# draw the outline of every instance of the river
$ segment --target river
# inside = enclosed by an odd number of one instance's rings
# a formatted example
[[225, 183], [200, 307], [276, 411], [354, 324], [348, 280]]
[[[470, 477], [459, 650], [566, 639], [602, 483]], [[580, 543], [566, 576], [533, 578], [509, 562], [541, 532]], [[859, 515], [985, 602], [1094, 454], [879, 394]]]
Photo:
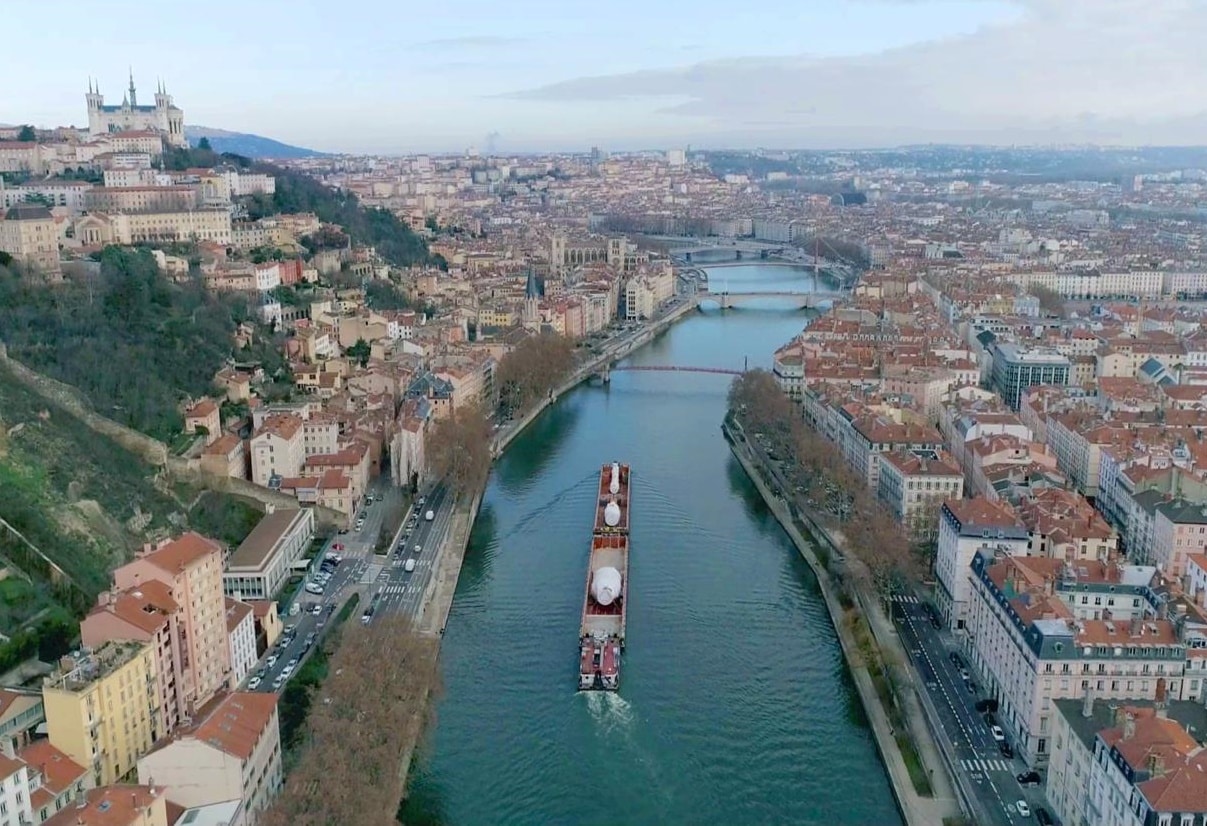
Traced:
[[[730, 378], [722, 375], [614, 372], [609, 386], [583, 386], [560, 400], [515, 441], [493, 471], [468, 550], [443, 643], [444, 690], [433, 734], [420, 755], [404, 815], [406, 823], [469, 826], [492, 824], [870, 824], [892, 826], [902, 822], [813, 576], [732, 457], [720, 431]], [[576, 693], [577, 637], [596, 480], [601, 464], [614, 460], [632, 463], [634, 483], [627, 644], [619, 694]], [[765, 308], [704, 312], [675, 326], [625, 363], [724, 367], [769, 366], [773, 350], [801, 329], [807, 317], [768, 299]], [[716, 269], [709, 276], [714, 290], [808, 290], [813, 278], [800, 269], [754, 264]]]

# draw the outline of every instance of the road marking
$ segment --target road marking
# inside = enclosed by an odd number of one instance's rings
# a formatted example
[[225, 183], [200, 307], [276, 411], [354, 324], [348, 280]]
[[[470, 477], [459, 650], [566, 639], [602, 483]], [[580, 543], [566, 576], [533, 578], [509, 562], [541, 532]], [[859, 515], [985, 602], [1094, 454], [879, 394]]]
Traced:
[[987, 772], [991, 771], [1010, 772], [1012, 767], [1008, 762], [1002, 759], [964, 759], [959, 762], [968, 771]]
[[894, 594], [892, 597], [892, 601], [899, 603], [917, 604], [921, 601], [914, 595], [900, 594]]

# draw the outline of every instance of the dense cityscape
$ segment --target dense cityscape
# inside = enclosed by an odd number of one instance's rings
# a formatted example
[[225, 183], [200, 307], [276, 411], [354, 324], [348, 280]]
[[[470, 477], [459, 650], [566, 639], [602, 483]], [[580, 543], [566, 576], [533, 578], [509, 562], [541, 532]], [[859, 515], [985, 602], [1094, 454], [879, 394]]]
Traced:
[[[457, 706], [459, 682], [441, 675], [457, 625], [463, 564], [476, 570], [508, 447], [549, 425], [580, 394], [659, 393], [681, 380], [727, 398], [709, 433], [741, 478], [752, 512], [772, 515], [823, 609], [876, 754], [863, 770], [883, 780], [903, 823], [1193, 825], [1207, 823], [1207, 257], [1207, 149], [922, 147], [877, 151], [586, 151], [576, 154], [290, 155], [249, 158], [206, 136], [190, 141], [186, 113], [161, 81], [148, 104], [131, 76], [117, 106], [90, 80], [81, 108], [87, 127], [0, 126], [0, 618], [0, 824], [120, 826], [407, 822], [415, 762], [443, 760], [438, 705]], [[702, 317], [761, 319], [796, 328], [765, 353], [733, 335], [725, 363], [658, 360], [667, 339]], [[592, 501], [601, 464], [624, 461], [641, 481], [642, 455], [617, 457], [612, 446], [570, 476], [587, 477]], [[634, 536], [649, 491], [634, 484]], [[570, 807], [533, 818], [579, 823]], [[482, 820], [531, 821], [495, 810]], [[867, 813], [825, 822], [874, 822]]]

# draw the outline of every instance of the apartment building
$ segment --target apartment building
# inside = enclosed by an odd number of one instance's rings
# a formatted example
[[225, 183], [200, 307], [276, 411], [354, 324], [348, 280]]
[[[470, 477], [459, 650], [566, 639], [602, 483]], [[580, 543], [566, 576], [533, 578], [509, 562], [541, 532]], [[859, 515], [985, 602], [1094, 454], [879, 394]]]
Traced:
[[1049, 759], [1054, 728], [1054, 700], [1080, 698], [1090, 691], [1096, 700], [1139, 698], [1161, 700], [1180, 697], [1187, 652], [1170, 620], [1160, 619], [1154, 568], [1090, 562], [1071, 564], [1061, 560], [1026, 557], [998, 557], [979, 551], [974, 559], [968, 631], [971, 662], [986, 679], [986, 690], [1000, 701], [998, 718], [1021, 757], [1031, 765], [1044, 765]]
[[354, 440], [343, 449], [335, 453], [310, 455], [304, 460], [303, 473], [308, 476], [319, 477], [331, 470], [339, 471], [352, 482], [353, 497], [358, 501], [365, 494], [370, 478], [370, 471], [373, 464], [368, 445], [361, 440]]
[[185, 432], [190, 434], [200, 432], [205, 433], [205, 442], [207, 446], [213, 444], [222, 435], [220, 410], [217, 404], [209, 399], [203, 399], [185, 410]]
[[35, 204], [19, 204], [6, 210], [0, 224], [0, 252], [4, 252], [23, 264], [36, 268], [40, 274], [53, 278], [61, 273], [58, 238], [59, 234], [54, 219], [46, 207]]
[[151, 747], [155, 736], [154, 723], [160, 704], [155, 653], [149, 643], [115, 641], [75, 658], [64, 658], [55, 672], [44, 680], [43, 695], [50, 743], [80, 765], [89, 768], [93, 785], [103, 785], [121, 780], [135, 768], [137, 758]]
[[27, 826], [35, 821], [31, 801], [30, 776], [29, 767], [24, 762], [0, 753], [0, 826]]
[[1053, 749], [1048, 769], [1046, 795], [1059, 821], [1067, 826], [1198, 826], [1207, 820], [1207, 755], [1203, 742], [1207, 726], [1207, 711], [1202, 704], [1181, 701], [1157, 702], [1133, 698], [1105, 704], [1088, 695], [1082, 700], [1055, 700]]
[[883, 456], [896, 452], [927, 451], [935, 453], [943, 447], [941, 435], [932, 427], [907, 421], [901, 422], [883, 413], [869, 413], [855, 405], [848, 405], [839, 410], [838, 433], [838, 446], [845, 460], [859, 477], [873, 491], [878, 491], [881, 462]]
[[28, 767], [29, 795], [34, 824], [41, 824], [80, 798], [91, 784], [91, 773], [50, 743], [49, 739], [41, 739], [32, 743], [17, 753], [17, 758]]
[[1009, 504], [978, 497], [970, 500], [948, 499], [940, 508], [935, 564], [935, 571], [939, 587], [935, 590], [936, 605], [950, 629], [959, 633], [965, 629], [972, 587], [970, 581], [972, 560], [980, 550], [1006, 555], [1024, 555], [1028, 553], [1029, 534]]
[[1183, 576], [1186, 572], [1187, 557], [1207, 551], [1207, 509], [1201, 501], [1163, 492], [1159, 489], [1147, 489], [1134, 494], [1126, 510], [1125, 543], [1129, 556], [1137, 562], [1159, 566], [1161, 570], [1172, 576]]
[[101, 186], [90, 189], [85, 196], [85, 205], [87, 210], [97, 212], [154, 212], [161, 213], [182, 212], [195, 209], [200, 205], [197, 188], [190, 186], [139, 186], [117, 187]]
[[274, 414], [268, 416], [249, 441], [249, 452], [251, 463], [251, 480], [258, 485], [269, 487], [275, 477], [295, 477], [300, 475], [305, 457], [303, 422], [298, 416], [289, 414]]
[[204, 704], [226, 685], [230, 672], [229, 648], [226, 630], [222, 583], [223, 551], [218, 543], [190, 531], [174, 540], [147, 547], [133, 561], [113, 571], [115, 587], [125, 590], [136, 589], [147, 582], [156, 581], [166, 585], [179, 608], [176, 630], [179, 636], [179, 650], [184, 689], [182, 713], [190, 713]]
[[881, 457], [878, 490], [878, 496], [890, 509], [899, 522], [915, 537], [921, 539], [933, 538], [937, 530], [937, 519], [942, 501], [959, 500], [963, 497], [963, 477], [959, 470], [944, 452], [920, 450], [885, 454]]
[[46, 822], [46, 826], [172, 826], [168, 813], [164, 787], [121, 784], [101, 787], [88, 790], [76, 805], [55, 815]]
[[75, 223], [75, 237], [86, 246], [103, 246], [109, 244], [130, 245], [144, 243], [165, 243], [191, 241], [208, 241], [220, 244], [229, 244], [231, 240], [230, 210], [223, 208], [203, 208], [198, 210], [125, 213], [91, 213], [80, 218]]
[[258, 658], [257, 652], [255, 623], [252, 606], [244, 602], [227, 597], [225, 601], [226, 611], [226, 623], [230, 649], [231, 667], [230, 685], [232, 689], [240, 685], [255, 666]]
[[221, 435], [204, 449], [200, 461], [201, 469], [207, 474], [220, 477], [247, 478], [247, 459], [244, 441], [234, 434], [228, 433]]
[[189, 808], [236, 800], [241, 801], [241, 826], [254, 826], [279, 792], [282, 781], [281, 752], [276, 693], [235, 692], [226, 696], [190, 730], [181, 731], [138, 761], [139, 781], [161, 783], [167, 788], [167, 795], [174, 804]]
[[292, 565], [302, 556], [314, 533], [314, 510], [304, 509], [282, 509], [266, 514], [230, 557], [222, 577], [222, 590], [226, 596], [243, 601], [272, 599], [288, 577]]
[[187, 711], [185, 664], [181, 646], [184, 635], [180, 630], [181, 610], [171, 593], [171, 587], [157, 580], [149, 580], [129, 589], [104, 591], [99, 595], [97, 604], [80, 623], [81, 643], [88, 648], [99, 648], [112, 639], [150, 644], [155, 654], [159, 709], [153, 724], [153, 735], [155, 739], [174, 730]]
[[315, 414], [303, 422], [303, 439], [304, 453], [306, 457], [318, 455], [335, 454], [339, 452], [340, 425], [338, 420], [335, 416], [328, 414]]

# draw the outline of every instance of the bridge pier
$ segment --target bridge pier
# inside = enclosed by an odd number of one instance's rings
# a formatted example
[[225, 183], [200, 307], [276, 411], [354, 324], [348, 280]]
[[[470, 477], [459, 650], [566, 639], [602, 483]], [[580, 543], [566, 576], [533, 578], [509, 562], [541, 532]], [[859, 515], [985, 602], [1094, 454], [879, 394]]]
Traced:
[[606, 384], [610, 383], [610, 371], [611, 373], [610, 365], [605, 364], [601, 373], [600, 372], [600, 376], [602, 383]]

